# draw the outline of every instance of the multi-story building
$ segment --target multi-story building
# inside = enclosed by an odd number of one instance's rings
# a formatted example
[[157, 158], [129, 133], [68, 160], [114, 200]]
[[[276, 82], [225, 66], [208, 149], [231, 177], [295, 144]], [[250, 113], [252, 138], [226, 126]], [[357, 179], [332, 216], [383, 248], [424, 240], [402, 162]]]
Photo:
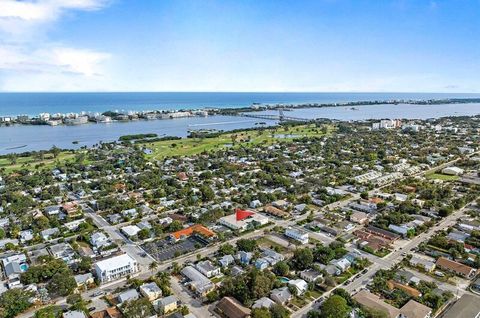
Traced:
[[286, 228], [285, 233], [286, 236], [298, 241], [303, 244], [308, 244], [309, 238], [309, 236], [307, 232], [305, 231], [289, 227], [290, 228]]
[[112, 281], [136, 272], [139, 270], [139, 266], [134, 258], [127, 254], [116, 256], [111, 258], [100, 261], [94, 264], [95, 273], [98, 279], [101, 283]]

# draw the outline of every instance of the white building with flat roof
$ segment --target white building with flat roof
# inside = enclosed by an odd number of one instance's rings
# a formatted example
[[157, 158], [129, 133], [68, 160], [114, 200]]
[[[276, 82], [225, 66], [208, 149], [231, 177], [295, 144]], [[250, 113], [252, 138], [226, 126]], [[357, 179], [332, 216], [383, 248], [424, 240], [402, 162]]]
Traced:
[[127, 254], [117, 256], [97, 262], [94, 265], [95, 273], [98, 279], [102, 283], [109, 282], [139, 271], [139, 266], [136, 260]]
[[308, 244], [309, 240], [309, 234], [305, 231], [289, 227], [285, 229], [285, 235], [290, 238], [291, 238], [303, 244]]
[[231, 229], [236, 230], [242, 231], [247, 230], [250, 226], [254, 227], [256, 225], [266, 225], [270, 220], [266, 217], [257, 213], [249, 212], [248, 216], [244, 215], [240, 215], [236, 213], [229, 215], [223, 217], [218, 220], [219, 223]]

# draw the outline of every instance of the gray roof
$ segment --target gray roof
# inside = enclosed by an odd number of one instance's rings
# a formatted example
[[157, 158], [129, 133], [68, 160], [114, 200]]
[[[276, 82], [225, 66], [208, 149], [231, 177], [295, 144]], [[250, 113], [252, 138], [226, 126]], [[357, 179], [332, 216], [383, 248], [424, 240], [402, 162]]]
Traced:
[[256, 301], [252, 307], [253, 308], [269, 308], [275, 304], [275, 302], [271, 300], [272, 299], [266, 297], [262, 297]]
[[177, 299], [174, 295], [170, 295], [172, 296], [165, 297], [159, 300], [159, 304], [161, 304], [163, 306], [167, 306], [173, 303], [177, 303]]
[[139, 297], [139, 296], [138, 292], [134, 289], [130, 289], [118, 295], [118, 300], [123, 303], [124, 302], [130, 300], [138, 299]]
[[455, 304], [446, 311], [442, 318], [456, 318], [460, 317], [465, 318], [477, 318], [480, 312], [480, 297], [468, 294], [464, 294]]
[[9, 262], [5, 267], [5, 272], [7, 277], [13, 274], [18, 274], [22, 272], [20, 268], [20, 267], [19, 263], [15, 262]]

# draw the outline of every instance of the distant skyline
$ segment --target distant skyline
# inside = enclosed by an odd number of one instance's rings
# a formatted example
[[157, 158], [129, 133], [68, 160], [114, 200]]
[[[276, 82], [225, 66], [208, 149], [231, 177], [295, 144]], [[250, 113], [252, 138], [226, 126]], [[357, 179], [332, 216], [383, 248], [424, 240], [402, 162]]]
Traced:
[[206, 0], [23, 0], [0, 0], [0, 92], [82, 92], [134, 91], [199, 92], [413, 92], [480, 93], [480, 45], [478, 41], [480, 1], [416, 0]]

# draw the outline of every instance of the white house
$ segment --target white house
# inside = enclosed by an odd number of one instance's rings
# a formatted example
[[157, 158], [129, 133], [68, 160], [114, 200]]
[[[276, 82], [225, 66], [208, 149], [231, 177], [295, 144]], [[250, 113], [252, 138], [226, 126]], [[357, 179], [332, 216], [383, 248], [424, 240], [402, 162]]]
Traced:
[[136, 236], [141, 230], [138, 226], [134, 225], [129, 225], [122, 228], [121, 227], [121, 231], [130, 238]]
[[216, 276], [220, 274], [220, 268], [216, 266], [215, 266], [208, 260], [204, 261], [202, 261], [196, 264], [196, 266], [195, 266], [197, 270], [208, 278], [210, 278]]
[[146, 283], [140, 286], [140, 293], [151, 301], [157, 299], [162, 296], [162, 290], [158, 287], [156, 283], [152, 282], [150, 283]]
[[453, 167], [447, 167], [442, 170], [442, 174], [451, 175], [462, 175], [464, 172], [464, 170], [460, 168], [452, 166]]
[[95, 273], [99, 281], [103, 283], [118, 279], [127, 275], [132, 274], [139, 271], [139, 266], [135, 259], [127, 254], [116, 256], [111, 258], [100, 261], [94, 264]]
[[308, 285], [306, 281], [302, 279], [297, 279], [293, 280], [288, 281], [288, 285], [293, 286], [297, 289], [298, 293], [298, 295], [301, 295], [307, 291], [308, 287]]

